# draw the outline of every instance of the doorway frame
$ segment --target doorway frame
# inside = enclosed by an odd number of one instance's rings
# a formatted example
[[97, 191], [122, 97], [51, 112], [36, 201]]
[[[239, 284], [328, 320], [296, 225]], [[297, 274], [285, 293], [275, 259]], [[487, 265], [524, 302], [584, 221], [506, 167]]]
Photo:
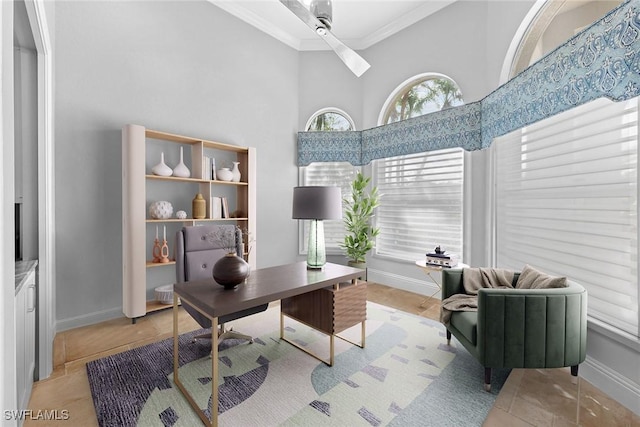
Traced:
[[53, 57], [51, 39], [47, 21], [44, 0], [24, 0], [37, 52], [38, 169], [38, 255], [39, 259], [38, 280], [38, 339], [37, 348], [38, 362], [37, 371], [39, 380], [50, 376], [53, 370], [53, 343], [56, 331], [55, 257], [55, 183], [54, 152], [53, 95]]

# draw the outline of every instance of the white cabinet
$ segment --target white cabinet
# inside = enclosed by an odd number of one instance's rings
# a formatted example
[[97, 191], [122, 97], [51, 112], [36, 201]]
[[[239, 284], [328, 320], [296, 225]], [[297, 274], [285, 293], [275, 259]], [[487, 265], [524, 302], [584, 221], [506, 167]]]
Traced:
[[[175, 282], [174, 239], [175, 231], [185, 225], [195, 225], [214, 222], [235, 224], [247, 231], [253, 239], [256, 235], [256, 149], [146, 129], [143, 125], [125, 125], [122, 131], [122, 191], [123, 267], [123, 313], [134, 321], [149, 312], [168, 307], [153, 301], [153, 287]], [[174, 167], [181, 148], [184, 152], [184, 159], [191, 172], [190, 177], [160, 176], [152, 174], [152, 169], [160, 160], [161, 153], [169, 167]], [[236, 165], [240, 173], [240, 181], [224, 181], [212, 178], [209, 164], [205, 159], [216, 159], [216, 167]], [[155, 201], [167, 201], [173, 204], [173, 215], [166, 219], [154, 219], [149, 216], [149, 205]], [[161, 240], [166, 235], [170, 261], [163, 263], [153, 262], [152, 249], [157, 232]], [[207, 204], [205, 219], [193, 219], [190, 200], [198, 193], [202, 194]], [[227, 200], [229, 216], [221, 219], [213, 214], [212, 199], [219, 197]], [[245, 259], [255, 269], [255, 243], [245, 242]], [[175, 218], [178, 209], [187, 211], [187, 219]], [[165, 283], [152, 283], [161, 276]], [[168, 159], [173, 154], [173, 163]]]
[[23, 410], [27, 409], [34, 379], [35, 366], [36, 324], [36, 283], [35, 262], [32, 261], [27, 264], [28, 268], [18, 280], [15, 298], [16, 352], [17, 400], [18, 406], [17, 410]]

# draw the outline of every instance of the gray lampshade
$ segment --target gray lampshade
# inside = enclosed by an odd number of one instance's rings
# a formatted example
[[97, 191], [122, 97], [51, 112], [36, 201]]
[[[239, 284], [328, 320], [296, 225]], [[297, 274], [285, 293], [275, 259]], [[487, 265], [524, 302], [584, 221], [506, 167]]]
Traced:
[[305, 187], [295, 187], [293, 194], [293, 206], [292, 219], [342, 219], [342, 205], [341, 188], [332, 186], [307, 186]]

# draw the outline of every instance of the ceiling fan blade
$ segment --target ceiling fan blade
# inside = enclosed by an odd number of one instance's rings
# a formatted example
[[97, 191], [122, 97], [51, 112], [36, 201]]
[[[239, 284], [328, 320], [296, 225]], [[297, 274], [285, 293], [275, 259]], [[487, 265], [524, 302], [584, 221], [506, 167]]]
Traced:
[[332, 34], [322, 22], [316, 17], [298, 0], [279, 0], [283, 4], [308, 26], [334, 50], [338, 56], [358, 78], [371, 66], [365, 60], [354, 51], [348, 47]]
[[370, 64], [354, 51], [344, 44], [329, 31], [327, 31], [325, 35], [320, 37], [335, 51], [338, 56], [357, 77], [359, 77], [370, 68]]
[[315, 32], [318, 28], [324, 28], [324, 25], [306, 8], [304, 4], [297, 0], [279, 0], [283, 4], [308, 26]]

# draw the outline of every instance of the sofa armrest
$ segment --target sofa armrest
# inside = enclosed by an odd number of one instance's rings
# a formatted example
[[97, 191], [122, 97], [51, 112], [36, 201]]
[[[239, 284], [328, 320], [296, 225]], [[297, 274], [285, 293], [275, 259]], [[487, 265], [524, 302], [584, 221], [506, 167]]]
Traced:
[[488, 367], [537, 368], [551, 368], [577, 365], [586, 359], [586, 315], [587, 293], [582, 286], [569, 280], [567, 288], [539, 289], [480, 289], [478, 296], [478, 350], [482, 363]]
[[451, 295], [465, 293], [463, 285], [463, 269], [442, 269], [442, 294], [441, 299], [443, 300], [451, 296]]

